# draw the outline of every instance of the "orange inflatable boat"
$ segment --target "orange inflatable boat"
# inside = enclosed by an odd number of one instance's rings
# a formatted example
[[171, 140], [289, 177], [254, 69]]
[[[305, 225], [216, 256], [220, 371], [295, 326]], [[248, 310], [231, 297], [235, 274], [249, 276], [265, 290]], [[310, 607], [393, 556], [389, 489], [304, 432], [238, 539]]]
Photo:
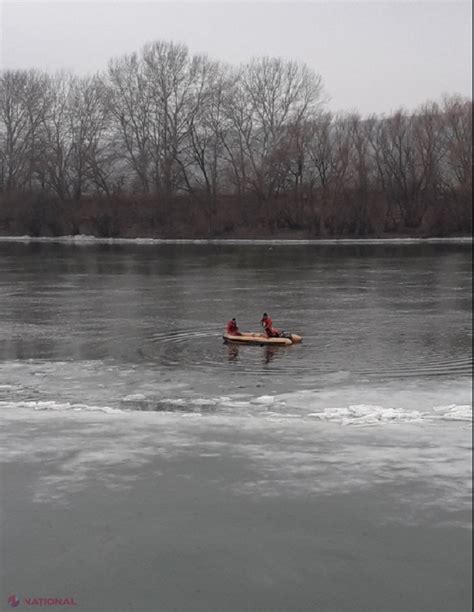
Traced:
[[299, 343], [302, 341], [302, 337], [298, 335], [289, 333], [284, 333], [284, 335], [280, 337], [268, 337], [262, 333], [242, 332], [242, 335], [231, 335], [225, 332], [223, 336], [224, 342], [238, 344], [261, 345], [259, 346], [268, 345], [290, 345]]

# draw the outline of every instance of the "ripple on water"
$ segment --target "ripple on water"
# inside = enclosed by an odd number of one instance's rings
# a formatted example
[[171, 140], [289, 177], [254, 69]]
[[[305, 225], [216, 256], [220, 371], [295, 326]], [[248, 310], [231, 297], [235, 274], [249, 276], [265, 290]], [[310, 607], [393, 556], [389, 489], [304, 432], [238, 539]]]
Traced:
[[299, 345], [291, 346], [242, 346], [225, 344], [214, 326], [196, 328], [189, 327], [153, 333], [142, 350], [143, 355], [152, 361], [156, 361], [165, 366], [197, 369], [212, 374], [220, 373], [225, 365], [235, 366], [240, 373], [253, 374], [270, 368], [286, 376], [309, 377], [324, 378], [326, 382], [334, 382], [344, 373], [343, 379], [352, 376], [369, 379], [381, 379], [441, 376], [470, 376], [472, 372], [472, 355], [461, 351], [457, 354], [429, 352], [399, 352], [395, 355], [384, 355], [383, 359], [376, 351], [362, 355], [364, 348], [360, 348], [352, 358], [351, 354], [352, 348], [341, 339], [324, 346], [319, 346], [317, 338], [309, 338]]
[[147, 344], [142, 350], [145, 355], [152, 360], [158, 361], [163, 365], [173, 367], [180, 366], [184, 368], [190, 367], [212, 373], [221, 372], [224, 365], [237, 366], [241, 373], [253, 373], [261, 367], [271, 363], [287, 371], [295, 369], [303, 373], [311, 369], [310, 365], [300, 361], [299, 365], [290, 355], [295, 356], [295, 349], [301, 349], [301, 345], [284, 347], [237, 346], [224, 343], [221, 333], [217, 332], [215, 326], [196, 329], [190, 328], [183, 328], [172, 330], [168, 332], [158, 332], [151, 335]]

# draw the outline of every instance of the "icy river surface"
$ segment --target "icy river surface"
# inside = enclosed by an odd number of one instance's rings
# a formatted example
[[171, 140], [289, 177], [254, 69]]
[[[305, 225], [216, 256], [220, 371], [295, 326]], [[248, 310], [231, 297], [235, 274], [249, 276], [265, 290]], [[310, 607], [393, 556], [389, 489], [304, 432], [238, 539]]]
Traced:
[[[0, 240], [0, 436], [2, 445], [3, 587], [6, 596], [75, 596], [84, 610], [334, 610], [469, 610], [471, 569], [472, 397], [471, 243], [467, 241], [334, 244], [149, 244]], [[227, 346], [221, 338], [225, 322], [235, 315], [242, 330], [257, 330], [263, 311], [270, 312], [277, 327], [303, 335], [303, 344], [285, 347]]]
[[[276, 428], [287, 436], [306, 439], [312, 453], [325, 426], [348, 441], [350, 428], [362, 427], [369, 440], [377, 440], [377, 454], [365, 442], [337, 456], [337, 445], [331, 447], [335, 466], [363, 459], [367, 466], [385, 464], [379, 436], [400, 436], [403, 442], [391, 440], [387, 454], [405, 473], [425, 471], [425, 477], [435, 476], [449, 491], [444, 497], [465, 510], [469, 506], [472, 342], [471, 297], [471, 243], [308, 244], [132, 244], [4, 242], [0, 246], [0, 410], [6, 419], [34, 413], [100, 413], [132, 423], [148, 414], [153, 423], [176, 423], [193, 416], [196, 430], [218, 423], [237, 431]], [[236, 316], [241, 329], [257, 330], [263, 310], [270, 312], [277, 327], [303, 335], [303, 344], [287, 347], [229, 346], [222, 342], [222, 329], [229, 317]], [[312, 454], [297, 459], [298, 446], [289, 442], [266, 459], [289, 469], [295, 463], [311, 464]], [[331, 486], [318, 479], [318, 487]]]
[[[469, 420], [471, 416], [471, 244], [219, 245], [187, 244], [138, 245], [26, 243], [0, 243], [0, 410], [17, 406], [56, 410], [150, 411], [265, 418], [277, 416], [348, 424]], [[303, 335], [303, 344], [291, 347], [227, 346], [222, 342], [222, 330], [229, 317], [236, 316], [241, 329], [258, 330], [262, 311], [269, 311], [277, 327]]]

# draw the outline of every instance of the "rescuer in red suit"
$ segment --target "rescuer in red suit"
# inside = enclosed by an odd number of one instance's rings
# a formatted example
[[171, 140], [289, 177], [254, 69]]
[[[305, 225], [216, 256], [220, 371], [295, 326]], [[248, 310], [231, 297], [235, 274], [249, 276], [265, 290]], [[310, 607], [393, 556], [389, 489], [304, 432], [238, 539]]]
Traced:
[[242, 335], [238, 328], [237, 323], [235, 318], [233, 318], [227, 323], [226, 330], [227, 334], [236, 336], [240, 336]]
[[281, 332], [277, 329], [273, 327], [273, 323], [271, 317], [266, 313], [264, 313], [262, 319], [261, 318], [261, 323], [264, 328], [266, 335], [270, 338], [275, 337], [279, 337]]

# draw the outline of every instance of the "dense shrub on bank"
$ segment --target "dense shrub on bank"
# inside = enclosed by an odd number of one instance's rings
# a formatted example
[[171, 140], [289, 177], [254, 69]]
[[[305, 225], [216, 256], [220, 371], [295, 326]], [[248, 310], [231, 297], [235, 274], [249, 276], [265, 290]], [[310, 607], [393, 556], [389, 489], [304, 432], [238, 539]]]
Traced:
[[161, 201], [151, 196], [93, 196], [71, 201], [60, 201], [51, 194], [24, 193], [18, 194], [0, 195], [0, 235], [56, 236], [85, 234], [98, 237], [201, 238], [259, 238], [284, 237], [305, 238], [411, 236], [443, 236], [470, 235], [472, 230], [471, 202], [468, 196], [436, 201], [430, 204], [422, 214], [417, 225], [405, 226], [401, 215], [394, 211], [389, 214], [389, 207], [381, 194], [375, 194], [362, 205], [356, 193], [347, 194], [336, 208], [328, 209], [320, 200], [306, 201], [298, 211], [294, 210], [291, 200], [282, 196], [273, 200], [262, 210], [258, 202], [250, 199], [240, 203], [235, 197], [222, 198], [218, 203], [218, 212], [212, 216], [203, 215], [199, 202], [189, 196], [184, 195]]

